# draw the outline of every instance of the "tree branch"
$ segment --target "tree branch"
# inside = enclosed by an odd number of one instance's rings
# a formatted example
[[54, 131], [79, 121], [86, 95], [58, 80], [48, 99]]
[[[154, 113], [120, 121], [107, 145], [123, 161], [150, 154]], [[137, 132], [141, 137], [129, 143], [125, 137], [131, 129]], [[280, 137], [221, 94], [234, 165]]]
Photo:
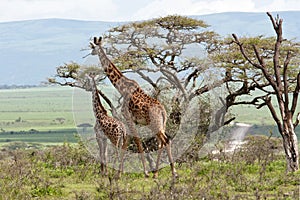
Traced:
[[136, 70], [135, 70], [137, 74], [139, 74], [141, 78], [142, 78], [146, 81], [155, 89], [157, 89], [157, 84], [153, 82], [151, 78], [148, 76], [147, 76], [143, 73], [142, 73], [140, 69]]
[[189, 101], [193, 99], [195, 97], [202, 94], [207, 92], [215, 88], [219, 87], [224, 83], [228, 81], [230, 78], [231, 80], [231, 76], [228, 76], [228, 73], [225, 78], [221, 79], [223, 80], [216, 81], [212, 84], [208, 85], [205, 85], [197, 89], [192, 93], [189, 95], [188, 99]]
[[265, 68], [265, 63], [263, 57], [259, 55], [259, 52], [256, 46], [254, 44], [253, 47], [256, 57], [258, 60], [261, 66], [261, 67]]
[[265, 99], [267, 95], [262, 95], [264, 96], [259, 96], [254, 98], [250, 101], [243, 101], [235, 102], [231, 105], [252, 105], [256, 106], [257, 109], [259, 109], [266, 105], [265, 101], [264, 103], [259, 103], [260, 98], [262, 100], [264, 100]]
[[296, 128], [298, 126], [300, 119], [300, 111], [297, 115], [296, 120], [294, 124], [294, 128]]
[[288, 79], [288, 71], [287, 71], [289, 63], [290, 63], [291, 57], [291, 53], [292, 52], [288, 51], [286, 58], [284, 62], [283, 77], [283, 83], [285, 100], [284, 102], [285, 106], [285, 110], [289, 110], [289, 95], [288, 84], [289, 86]]
[[186, 101], [188, 99], [187, 96], [186, 92], [177, 76], [169, 71], [165, 69], [162, 67], [161, 66], [160, 70], [163, 74], [165, 76], [169, 79], [167, 80], [171, 82], [170, 83], [175, 85], [183, 94]]
[[282, 134], [283, 132], [283, 127], [281, 122], [276, 113], [276, 111], [273, 106], [271, 101], [271, 97], [269, 96], [268, 95], [265, 99], [266, 104], [268, 107], [270, 111], [272, 116], [276, 123], [280, 133]]
[[269, 17], [272, 23], [272, 24], [277, 36], [276, 39], [276, 41], [274, 49], [273, 63], [276, 80], [277, 86], [279, 87], [279, 91], [281, 90], [282, 86], [282, 84], [280, 76], [280, 67], [279, 63], [280, 49], [281, 44], [283, 40], [282, 35], [282, 24], [283, 20], [278, 17], [275, 19], [273, 17], [268, 11], [267, 14]]
[[293, 93], [293, 97], [291, 109], [292, 117], [294, 114], [297, 106], [299, 93], [300, 89], [300, 71], [297, 76], [296, 86], [294, 91]]
[[[235, 34], [232, 34], [233, 37], [235, 41], [234, 42], [238, 45], [243, 56], [250, 64], [258, 69], [259, 69], [263, 72], [264, 76], [269, 82], [275, 91], [279, 91], [278, 87], [274, 79], [273, 79], [271, 74], [269, 73], [264, 65], [257, 64], [255, 63], [246, 55], [245, 50], [242, 43], [241, 44], [238, 38]], [[263, 60], [261, 60], [262, 62], [263, 64]]]
[[57, 84], [55, 85], [65, 86], [74, 87], [86, 90], [86, 89], [83, 85], [79, 85], [75, 83], [77, 82], [67, 82], [67, 81], [64, 83], [59, 82], [53, 79], [49, 80], [51, 79], [48, 79], [51, 84]]
[[188, 87], [187, 86], [192, 78], [197, 76], [197, 75], [199, 71], [199, 69], [195, 69], [186, 79], [185, 82], [184, 87]]

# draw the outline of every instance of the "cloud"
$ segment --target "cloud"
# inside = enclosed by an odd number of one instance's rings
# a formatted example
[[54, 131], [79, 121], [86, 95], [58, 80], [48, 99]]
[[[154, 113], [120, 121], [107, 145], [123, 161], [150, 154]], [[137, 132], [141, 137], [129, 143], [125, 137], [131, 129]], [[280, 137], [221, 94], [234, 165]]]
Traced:
[[156, 0], [151, 3], [146, 6], [147, 7], [142, 8], [135, 14], [134, 18], [142, 18], [140, 17], [149, 18], [158, 17], [162, 15], [176, 14], [187, 15], [198, 15], [214, 13], [218, 12], [241, 11], [252, 11], [255, 5], [252, 0], [243, 0], [239, 1], [233, 0], [203, 0], [199, 1], [187, 0]]
[[52, 0], [1, 0], [0, 15], [0, 21], [24, 20], [27, 19], [53, 18], [66, 18], [79, 19], [111, 21], [114, 20], [117, 7], [111, 0]]
[[222, 12], [231, 12], [235, 11], [246, 12], [259, 12], [272, 11], [295, 10], [300, 10], [300, 0], [215, 0], [133, 0], [129, 1], [119, 0], [1, 0], [0, 15], [0, 21], [7, 21], [31, 19], [52, 18], [65, 18], [86, 20], [109, 21], [143, 20], [172, 14], [189, 15], [199, 15]]
[[260, 10], [263, 11], [285, 11], [300, 10], [300, 1], [298, 0], [268, 0], [270, 1], [269, 4], [265, 4], [265, 5], [260, 7]]
[[132, 16], [131, 15], [132, 19], [147, 19], [152, 18], [159, 17], [171, 14], [190, 15], [199, 15], [215, 13], [226, 12], [237, 12], [235, 11], [244, 12], [258, 12], [275, 11], [296, 10], [300, 10], [300, 1], [298, 0], [241, 0], [178, 0], [154, 0], [146, 6], [142, 8]]

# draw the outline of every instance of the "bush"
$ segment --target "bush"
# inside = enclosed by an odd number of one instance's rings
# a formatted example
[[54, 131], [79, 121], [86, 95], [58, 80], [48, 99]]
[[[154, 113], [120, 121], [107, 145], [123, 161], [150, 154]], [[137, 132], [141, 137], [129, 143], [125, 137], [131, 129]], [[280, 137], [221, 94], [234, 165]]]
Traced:
[[264, 163], [268, 163], [274, 160], [279, 156], [280, 156], [280, 152], [282, 148], [281, 144], [281, 140], [277, 138], [269, 137], [261, 135], [253, 135], [251, 136], [247, 136], [244, 141], [245, 141], [240, 148], [237, 149], [233, 157], [233, 160], [238, 161], [244, 161], [248, 164], [254, 164], [254, 162], [258, 162], [260, 164]]
[[[277, 148], [272, 148], [266, 156], [258, 149], [267, 148], [267, 144], [273, 144], [273, 139], [262, 137], [248, 137], [249, 142], [231, 156], [227, 156], [225, 160], [215, 160], [207, 158], [196, 162], [183, 163], [177, 167], [179, 178], [172, 179], [169, 167], [160, 170], [159, 179], [144, 178], [142, 173], [125, 174], [119, 179], [114, 178], [115, 170], [108, 169], [108, 177], [100, 174], [100, 165], [85, 149], [82, 145], [73, 145], [67, 144], [39, 149], [29, 149], [7, 150], [1, 152], [0, 163], [0, 199], [31, 199], [35, 198], [44, 199], [147, 199], [151, 200], [168, 199], [297, 199], [299, 195], [299, 186], [300, 172], [286, 174], [284, 156], [278, 156]], [[252, 156], [255, 161], [251, 162], [248, 156]]]

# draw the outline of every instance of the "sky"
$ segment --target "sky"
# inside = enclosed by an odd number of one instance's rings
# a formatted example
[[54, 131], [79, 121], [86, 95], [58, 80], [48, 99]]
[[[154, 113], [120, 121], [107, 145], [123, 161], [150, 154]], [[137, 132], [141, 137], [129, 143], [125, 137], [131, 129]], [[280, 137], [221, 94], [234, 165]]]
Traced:
[[224, 12], [233, 12], [237, 11], [242, 12], [290, 11], [295, 10], [300, 10], [300, 0], [0, 0], [0, 22], [14, 21], [34, 19], [55, 18], [86, 20], [99, 21], [129, 21], [144, 20], [173, 14], [184, 15], [201, 15]]

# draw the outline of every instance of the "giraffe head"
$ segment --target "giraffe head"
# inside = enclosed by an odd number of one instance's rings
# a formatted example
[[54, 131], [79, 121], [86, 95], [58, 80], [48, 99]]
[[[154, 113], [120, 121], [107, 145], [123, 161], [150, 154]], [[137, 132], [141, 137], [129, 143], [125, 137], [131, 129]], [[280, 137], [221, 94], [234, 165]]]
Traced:
[[102, 37], [100, 36], [99, 38], [95, 37], [93, 38], [93, 42], [90, 42], [90, 47], [92, 50], [91, 55], [97, 55], [97, 53], [100, 47], [101, 47], [102, 41]]
[[91, 72], [87, 74], [85, 74], [85, 76], [87, 80], [86, 84], [85, 86], [87, 91], [92, 91], [93, 86], [95, 83], [98, 76], [95, 72]]

